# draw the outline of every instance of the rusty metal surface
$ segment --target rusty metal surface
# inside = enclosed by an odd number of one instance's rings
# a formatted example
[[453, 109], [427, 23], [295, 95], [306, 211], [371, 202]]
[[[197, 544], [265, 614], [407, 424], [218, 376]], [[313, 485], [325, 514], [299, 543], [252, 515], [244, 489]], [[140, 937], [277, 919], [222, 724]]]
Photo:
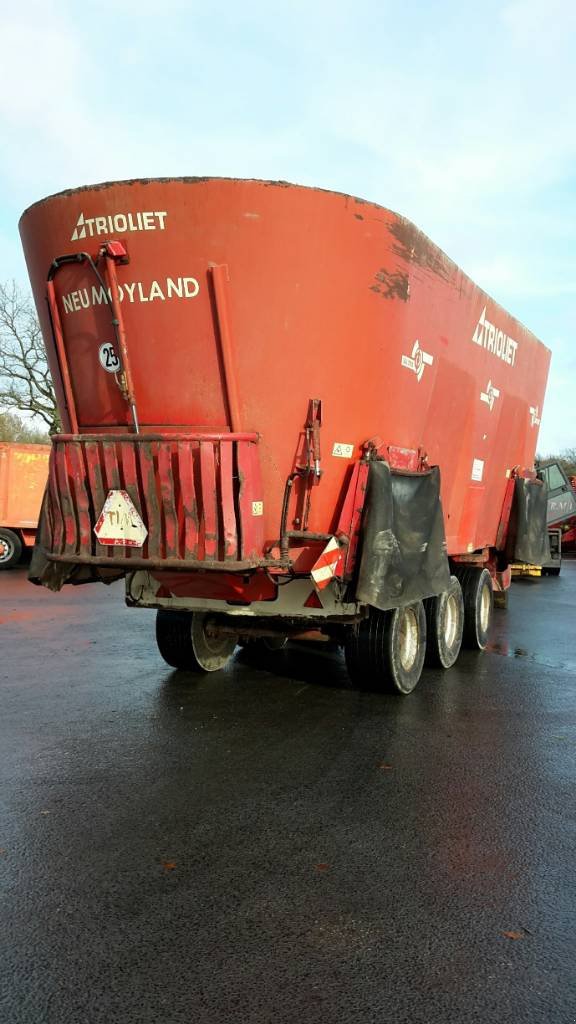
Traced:
[[[63, 563], [132, 568], [164, 565], [168, 568], [206, 566], [240, 570], [262, 564], [261, 516], [253, 514], [253, 502], [261, 499], [257, 442], [253, 436], [173, 436], [159, 440], [140, 435], [56, 436], [53, 440], [49, 479], [40, 533], [42, 544], [50, 560]], [[110, 490], [125, 490], [147, 527], [148, 534], [141, 548], [100, 543], [93, 530]]]
[[[237, 424], [261, 434], [265, 539], [277, 537], [285, 482], [293, 468], [305, 405], [312, 394], [323, 402], [323, 477], [313, 497], [309, 530], [326, 533], [337, 509], [346, 473], [366, 439], [378, 434], [388, 446], [427, 451], [429, 463], [441, 466], [448, 553], [456, 554], [495, 543], [509, 469], [533, 463], [550, 353], [527, 329], [494, 302], [409, 221], [381, 207], [340, 194], [281, 183], [197, 178], [122, 181], [63, 193], [29, 208], [21, 219], [21, 232], [33, 289], [54, 373], [61, 376], [45, 307], [45, 272], [56, 254], [89, 250], [96, 254], [103, 240], [114, 237], [127, 246], [129, 264], [116, 267], [135, 395], [142, 431], [231, 429]], [[129, 412], [113, 377], [98, 368], [97, 345], [110, 334], [110, 311], [85, 267], [69, 265], [58, 272], [56, 297], [64, 329], [66, 355], [81, 432], [126, 431]], [[354, 451], [349, 459], [332, 456], [335, 447]]]

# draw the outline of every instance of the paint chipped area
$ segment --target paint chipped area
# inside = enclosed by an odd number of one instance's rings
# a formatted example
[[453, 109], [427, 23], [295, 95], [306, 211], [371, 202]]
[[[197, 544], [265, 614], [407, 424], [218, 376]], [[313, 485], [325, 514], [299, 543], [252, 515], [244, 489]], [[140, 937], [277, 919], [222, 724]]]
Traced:
[[381, 268], [375, 275], [374, 282], [369, 289], [385, 299], [399, 299], [404, 302], [408, 301], [410, 293], [408, 274], [400, 272], [393, 272], [389, 271], [385, 268]]
[[455, 268], [455, 264], [414, 225], [409, 220], [398, 216], [389, 226], [390, 234], [396, 239], [391, 249], [396, 255], [409, 264], [414, 264], [430, 271], [445, 280], [449, 280]]

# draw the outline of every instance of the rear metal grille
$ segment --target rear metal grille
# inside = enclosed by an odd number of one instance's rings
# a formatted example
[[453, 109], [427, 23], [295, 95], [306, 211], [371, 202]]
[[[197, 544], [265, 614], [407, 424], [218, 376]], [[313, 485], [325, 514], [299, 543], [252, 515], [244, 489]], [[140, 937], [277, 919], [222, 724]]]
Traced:
[[[201, 434], [164, 436], [126, 435], [60, 435], [54, 438], [42, 525], [42, 540], [49, 558], [59, 561], [83, 562], [101, 565], [122, 562], [136, 567], [145, 563], [152, 567], [223, 566], [230, 568], [263, 564], [262, 517], [254, 514], [262, 500], [257, 434]], [[128, 493], [147, 527], [148, 535], [142, 549], [101, 545], [93, 531], [109, 491], [121, 488]]]

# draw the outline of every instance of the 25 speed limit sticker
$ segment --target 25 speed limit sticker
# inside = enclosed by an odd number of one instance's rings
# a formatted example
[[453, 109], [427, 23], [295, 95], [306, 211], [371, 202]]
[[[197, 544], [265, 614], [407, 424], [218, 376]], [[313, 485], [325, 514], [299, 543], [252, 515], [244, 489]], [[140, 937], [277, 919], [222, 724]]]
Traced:
[[99, 349], [99, 362], [105, 371], [115, 374], [121, 369], [120, 362], [112, 343], [106, 342], [101, 345]]

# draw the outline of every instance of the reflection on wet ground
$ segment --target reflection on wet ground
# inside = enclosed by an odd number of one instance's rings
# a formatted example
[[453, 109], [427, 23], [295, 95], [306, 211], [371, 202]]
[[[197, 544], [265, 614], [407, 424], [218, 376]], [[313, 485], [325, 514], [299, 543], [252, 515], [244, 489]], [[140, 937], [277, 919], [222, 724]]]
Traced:
[[494, 624], [488, 648], [489, 652], [513, 658], [526, 658], [537, 664], [574, 671], [576, 666], [576, 559], [565, 558], [560, 576], [520, 579], [514, 580], [510, 594], [509, 605], [506, 610], [495, 609]]
[[155, 650], [152, 614], [124, 608], [122, 587], [85, 587], [55, 595], [29, 586], [19, 571], [0, 579], [0, 880], [2, 899], [0, 1019], [8, 1024], [191, 1024], [271, 1024], [404, 1024], [518, 1024], [564, 1024], [574, 1013], [573, 849], [576, 717], [574, 631], [576, 562], [557, 579], [514, 583], [509, 610], [497, 612], [489, 652], [466, 652], [448, 673], [428, 672], [409, 699], [352, 691], [340, 652], [294, 645], [276, 654], [239, 651], [227, 670], [204, 679], [168, 670]]

